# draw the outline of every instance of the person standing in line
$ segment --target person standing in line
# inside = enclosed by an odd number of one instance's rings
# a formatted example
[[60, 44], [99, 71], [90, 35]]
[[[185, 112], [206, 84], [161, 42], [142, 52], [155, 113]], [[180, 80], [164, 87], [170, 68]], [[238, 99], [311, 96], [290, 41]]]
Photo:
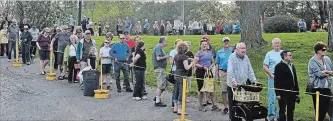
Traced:
[[74, 33], [72, 32], [74, 32], [75, 20], [73, 15], [70, 15], [70, 19], [69, 23], [71, 30], [70, 28], [70, 32]]
[[[229, 56], [227, 70], [227, 83], [228, 87], [227, 92], [228, 90], [229, 107], [233, 107], [233, 93], [232, 88], [236, 89], [237, 86], [246, 84], [247, 81], [249, 81], [253, 83], [258, 83], [256, 80], [256, 78], [250, 61], [247, 55], [246, 54], [246, 46], [245, 44], [241, 42], [236, 45], [236, 50]], [[229, 119], [232, 121], [242, 121], [242, 119], [235, 117], [234, 118], [235, 112], [236, 111], [232, 108], [229, 108]]]
[[4, 28], [0, 30], [0, 58], [2, 58], [4, 56], [5, 52], [5, 47], [6, 47], [8, 43], [7, 32], [7, 27], [5, 26]]
[[126, 32], [130, 34], [131, 33], [132, 23], [130, 19], [128, 18], [130, 17], [126, 17], [125, 22], [125, 28], [124, 32]]
[[[280, 55], [281, 55], [282, 61], [275, 66], [274, 77], [274, 87], [278, 89], [297, 91], [298, 92], [291, 92], [287, 91], [275, 90], [276, 94], [276, 99], [278, 100], [280, 109], [279, 113], [279, 117], [278, 121], [293, 121], [294, 118], [295, 102], [300, 103], [299, 92], [296, 70], [294, 66], [291, 62], [292, 58], [292, 56], [291, 52], [284, 50], [286, 51], [282, 51]], [[287, 112], [287, 117], [285, 114], [286, 110]]]
[[149, 35], [150, 24], [149, 23], [148, 19], [145, 19], [144, 30], [143, 29], [143, 34], [148, 35]]
[[115, 59], [114, 72], [115, 70], [115, 77], [117, 88], [117, 92], [119, 93], [121, 92], [120, 79], [120, 71], [122, 70], [124, 77], [124, 82], [126, 90], [126, 92], [133, 92], [133, 91], [130, 86], [129, 77], [129, 69], [127, 63], [129, 56], [131, 55], [131, 51], [129, 47], [126, 43], [126, 36], [122, 34], [120, 34], [119, 37], [120, 41], [119, 42], [114, 44], [109, 52], [110, 56]]
[[154, 36], [157, 36], [159, 31], [159, 26], [157, 21], [156, 20], [153, 26]]
[[30, 49], [31, 56], [33, 59], [36, 54], [37, 46], [36, 45], [39, 34], [39, 32], [38, 27], [37, 29], [35, 25], [33, 26], [32, 27], [29, 31], [30, 32], [32, 36], [32, 40], [31, 43], [32, 47]]
[[98, 36], [102, 36], [102, 24], [100, 20], [98, 23]]
[[85, 26], [89, 23], [86, 19], [86, 18], [85, 16], [81, 22], [81, 26], [84, 32], [85, 31], [87, 30], [87, 26]]
[[66, 47], [64, 53], [64, 61], [67, 61], [67, 65], [64, 66], [68, 66], [68, 83], [71, 83], [76, 80], [76, 74], [79, 70], [75, 68], [75, 66], [73, 65], [77, 64], [76, 56], [77, 40], [78, 39], [76, 35], [71, 35], [70, 38], [70, 44], [67, 46]]
[[19, 28], [20, 28], [20, 32], [23, 32], [25, 28], [23, 27], [26, 26], [28, 27], [28, 31], [31, 27], [28, 23], [28, 20], [27, 19], [23, 19], [20, 23]]
[[144, 42], [142, 41], [138, 41], [135, 47], [135, 52], [133, 60], [133, 64], [139, 67], [134, 67], [135, 76], [135, 80], [136, 79], [134, 88], [133, 99], [136, 100], [147, 99], [147, 97], [143, 94], [144, 92], [144, 85], [145, 81], [144, 77], [146, 68], [146, 53], [144, 51]]
[[[178, 52], [174, 59], [175, 60], [175, 64], [177, 67], [175, 71], [175, 84], [173, 94], [173, 103], [175, 104], [174, 107], [173, 112], [179, 114], [177, 115], [181, 115], [182, 107], [182, 102], [183, 84], [183, 76], [187, 76], [189, 72], [188, 72], [195, 63], [195, 61], [193, 61], [193, 58], [189, 58], [187, 57], [189, 56], [185, 55], [188, 50], [188, 45], [185, 43], [179, 43], [178, 47], [177, 45], [177, 50]], [[190, 63], [189, 64], [189, 59], [192, 62]], [[187, 113], [184, 114], [187, 115]]]
[[[134, 40], [130, 39], [130, 36], [128, 32], [127, 31], [125, 32], [124, 33], [126, 40], [127, 41], [125, 41], [127, 45], [128, 45], [132, 52], [131, 53], [128, 59], [127, 63], [129, 64], [133, 63], [133, 57], [134, 57], [132, 53], [133, 53], [132, 48], [135, 47], [136, 43]], [[132, 84], [134, 84], [134, 75], [133, 77], [134, 73], [133, 68], [131, 65], [128, 65], [128, 69], [130, 76]]]
[[[185, 42], [188, 47], [188, 49], [186, 53], [184, 54], [189, 58], [190, 58], [188, 61], [188, 63], [190, 63], [194, 60], [191, 59], [194, 59], [194, 55], [193, 52], [190, 51], [191, 43], [190, 41], [185, 41]], [[188, 84], [188, 91], [191, 92], [192, 91], [191, 89], [192, 85], [191, 87], [192, 81], [192, 77], [193, 79], [192, 74], [193, 66], [192, 68], [188, 70], [187, 80]], [[189, 100], [186, 100], [186, 102], [189, 102]]]
[[[169, 54], [169, 61], [172, 65], [171, 66], [171, 70], [172, 72], [170, 73], [175, 73], [176, 69], [176, 65], [174, 59], [178, 52], [177, 50], [177, 46], [181, 43], [182, 43], [182, 40], [181, 39], [177, 39], [174, 44], [174, 48], [175, 47]], [[172, 103], [172, 107], [173, 107], [175, 103]]]
[[233, 51], [233, 47], [230, 46], [230, 38], [228, 37], [224, 37], [222, 40], [222, 42], [224, 46], [225, 47], [219, 50], [218, 51], [216, 55], [215, 61], [216, 65], [216, 73], [215, 75], [218, 81], [219, 79], [220, 83], [220, 88], [222, 95], [222, 102], [224, 106], [224, 111], [223, 109], [224, 114], [227, 114], [229, 110], [228, 99], [227, 86], [226, 81], [227, 83], [227, 75], [228, 61], [229, 57], [232, 53]]
[[66, 69], [68, 67], [63, 67], [64, 65], [68, 65], [63, 63], [64, 61], [63, 59], [64, 55], [64, 51], [67, 45], [68, 47], [70, 40], [70, 30], [68, 26], [63, 26], [63, 31], [55, 35], [51, 42], [51, 46], [50, 50], [52, 51], [54, 50], [53, 47], [54, 43], [57, 43], [57, 56], [58, 72], [59, 74], [58, 79], [60, 80], [67, 79], [66, 72], [67, 72]]
[[11, 24], [8, 28], [8, 46], [7, 50], [8, 62], [11, 62], [12, 57], [11, 54], [12, 56], [12, 51], [14, 51], [14, 58], [16, 58], [16, 41], [18, 41], [19, 37], [19, 31], [20, 31], [18, 26], [17, 25], [17, 21], [14, 19], [13, 19]]
[[163, 20], [161, 20], [160, 31], [160, 35], [163, 36], [164, 36], [165, 32], [164, 29], [165, 31], [165, 24]]
[[83, 40], [84, 35], [83, 37], [83, 30], [79, 25], [75, 30], [74, 36], [75, 35], [78, 37], [77, 42], [78, 43], [82, 38]]
[[[199, 108], [199, 111], [205, 112], [206, 110], [203, 104], [204, 96], [204, 92], [201, 92], [202, 87], [203, 89], [205, 74], [208, 73], [212, 73], [211, 70], [212, 67], [214, 62], [213, 63], [214, 59], [213, 54], [209, 49], [208, 51], [208, 41], [206, 40], [202, 40], [200, 43], [200, 49], [195, 55], [194, 59], [196, 62], [196, 74], [198, 89]], [[213, 105], [211, 110], [214, 111], [220, 111], [219, 107], [217, 105], [216, 100], [216, 96], [215, 92], [207, 93], [208, 94], [210, 94], [212, 102]]]
[[168, 82], [166, 79], [165, 71], [167, 64], [167, 60], [169, 57], [170, 56], [166, 55], [163, 49], [163, 48], [167, 46], [168, 43], [166, 38], [162, 36], [159, 40], [159, 44], [154, 48], [152, 56], [152, 61], [155, 74], [157, 81], [157, 87], [156, 94], [155, 107], [165, 107], [168, 105], [163, 104], [161, 100], [161, 94], [166, 90], [168, 86]]
[[[138, 42], [142, 41], [140, 36], [137, 35], [134, 39], [135, 43], [135, 46], [131, 48], [132, 56], [135, 57], [135, 52], [136, 52], [135, 48], [138, 43]], [[143, 90], [142, 94], [144, 95], [147, 95], [148, 94], [145, 89], [145, 78], [146, 74], [143, 75], [144, 76], [143, 79], [144, 77], [143, 86], [142, 92]], [[133, 78], [133, 82], [137, 81], [135, 79], [135, 75]], [[145, 48], [143, 48], [144, 53], [145, 52]], [[134, 74], [135, 72], [134, 67], [133, 69]], [[146, 71], [144, 72], [146, 73]]]
[[50, 29], [48, 28], [44, 28], [44, 29], [39, 37], [38, 37], [36, 46], [37, 46], [40, 58], [40, 67], [41, 75], [45, 75], [46, 73], [45, 68], [48, 63], [50, 59], [50, 42], [51, 44]]
[[167, 35], [172, 35], [172, 28], [173, 28], [171, 23], [169, 22], [171, 21], [167, 21], [166, 29]]
[[195, 18], [192, 24], [193, 34], [196, 35], [200, 35], [200, 31], [199, 33], [200, 29], [200, 26], [198, 22], [196, 20]]
[[30, 52], [31, 42], [33, 38], [32, 37], [31, 33], [27, 30], [29, 30], [28, 26], [24, 26], [24, 29], [22, 33], [20, 38], [21, 42], [22, 52], [22, 60], [23, 64], [31, 65], [30, 64], [31, 57]]
[[135, 35], [141, 35], [142, 29], [141, 30], [141, 25], [140, 21], [137, 21], [136, 26], [135, 24], [136, 29], [134, 30], [136, 30]]
[[[325, 95], [331, 96], [331, 92], [330, 90], [332, 83], [333, 69], [333, 65], [329, 57], [325, 55], [327, 50], [327, 46], [323, 43], [319, 42], [315, 44], [313, 48], [314, 48], [315, 55], [309, 60], [308, 71], [308, 72], [310, 79], [309, 83], [312, 84], [312, 88], [310, 92], [315, 94], [318, 90], [320, 94]], [[326, 117], [326, 113], [328, 113], [329, 107], [328, 105], [330, 100], [330, 97], [323, 96], [319, 96], [319, 120], [317, 121], [324, 121], [325, 117]], [[316, 95], [312, 95], [314, 110], [315, 112], [316, 108]]]
[[[279, 54], [283, 51], [280, 48], [281, 43], [281, 40], [278, 38], [274, 38], [272, 41], [273, 50], [269, 51], [266, 55], [263, 64], [263, 69], [264, 69], [266, 74], [268, 77], [268, 87], [270, 88], [274, 88], [274, 69], [277, 64], [282, 61], [281, 55]], [[274, 118], [278, 118], [279, 116], [278, 111], [279, 113], [279, 107], [278, 107], [275, 105], [276, 95], [274, 90], [268, 90], [268, 119], [270, 120], [274, 120]], [[276, 109], [275, 111], [275, 107], [277, 107]]]
[[124, 28], [123, 21], [122, 23], [121, 19], [118, 19], [118, 22], [116, 27], [117, 31], [117, 35], [120, 36], [118, 35], [123, 34]]
[[109, 43], [109, 41], [107, 40], [104, 41], [104, 45], [105, 46], [101, 47], [100, 51], [100, 55], [102, 59], [101, 61], [102, 67], [103, 71], [102, 69], [103, 77], [103, 84], [106, 84], [107, 85], [107, 89], [110, 90], [111, 90], [111, 69], [112, 65], [111, 56], [109, 53], [109, 52], [111, 49]]

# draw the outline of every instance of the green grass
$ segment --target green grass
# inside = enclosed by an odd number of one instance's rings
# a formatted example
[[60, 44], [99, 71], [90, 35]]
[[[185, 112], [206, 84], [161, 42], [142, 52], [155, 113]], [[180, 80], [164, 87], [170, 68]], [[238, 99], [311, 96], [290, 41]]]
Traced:
[[[321, 41], [327, 44], [327, 32], [319, 32], [315, 33], [292, 33], [270, 34], [264, 34], [263, 37], [269, 44], [266, 46], [258, 48], [254, 48], [247, 51], [253, 68], [258, 81], [267, 86], [267, 77], [263, 69], [263, 63], [264, 57], [267, 52], [272, 49], [271, 40], [276, 37], [280, 38], [282, 41], [282, 50], [291, 50], [293, 55], [293, 63], [296, 68], [300, 87], [300, 91], [305, 92], [305, 88], [308, 81], [307, 67], [308, 61], [314, 54], [312, 47], [316, 42]], [[158, 43], [159, 36], [142, 36], [142, 38], [145, 42], [145, 44], [147, 55], [147, 68], [146, 83], [150, 86], [156, 87], [154, 75], [152, 67], [152, 53], [151, 55], [153, 49]], [[314, 120], [314, 113], [311, 96], [301, 93], [301, 103], [296, 105], [295, 116], [295, 120], [300, 120], [305, 121]], [[191, 41], [192, 45], [191, 50], [194, 53], [196, 53], [199, 47], [199, 43], [201, 36], [168, 36], [169, 45], [164, 49], [168, 53], [174, 48], [173, 44], [176, 39], [181, 39], [187, 41]], [[240, 35], [215, 35], [211, 37], [211, 42], [217, 50], [223, 47], [220, 40], [223, 37], [228, 36], [231, 40], [232, 45], [233, 45], [240, 41]], [[267, 102], [267, 90], [263, 90], [261, 98], [262, 103], [266, 106]], [[97, 42], [99, 47], [104, 39], [104, 37], [93, 37]], [[196, 81], [192, 79], [192, 91], [195, 91], [197, 88]], [[331, 53], [326, 53], [331, 57]], [[222, 97], [219, 95], [218, 100]], [[190, 92], [193, 94], [196, 92]], [[170, 68], [168, 65], [168, 70]], [[115, 40], [118, 41], [118, 39]]]

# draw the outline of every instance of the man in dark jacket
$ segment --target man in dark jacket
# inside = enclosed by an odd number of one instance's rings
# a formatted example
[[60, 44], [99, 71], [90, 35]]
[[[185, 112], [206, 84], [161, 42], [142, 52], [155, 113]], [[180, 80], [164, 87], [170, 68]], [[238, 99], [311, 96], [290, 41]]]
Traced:
[[29, 30], [29, 27], [28, 26], [24, 26], [23, 29], [23, 31], [21, 35], [21, 40], [22, 54], [22, 58], [23, 64], [31, 65], [30, 64], [30, 60], [31, 58], [30, 53], [30, 49], [31, 45], [32, 37], [31, 33], [27, 30]]
[[[279, 103], [279, 109], [280, 107], [279, 116], [279, 120], [277, 121], [293, 121], [295, 106], [295, 102], [299, 103], [300, 102], [299, 93], [299, 89], [297, 79], [296, 70], [294, 66], [291, 62], [292, 58], [291, 52], [284, 50], [286, 51], [282, 51], [280, 55], [281, 55], [282, 61], [275, 66], [274, 77], [274, 84], [275, 88], [280, 89], [296, 91], [296, 92], [277, 90], [275, 90], [276, 94], [276, 97]], [[286, 109], [287, 106], [287, 116], [285, 115]]]

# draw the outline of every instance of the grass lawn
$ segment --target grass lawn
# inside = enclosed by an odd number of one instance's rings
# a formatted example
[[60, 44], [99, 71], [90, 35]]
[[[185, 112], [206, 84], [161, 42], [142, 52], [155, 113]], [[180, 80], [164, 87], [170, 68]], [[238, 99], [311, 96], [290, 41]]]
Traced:
[[[292, 33], [270, 34], [264, 34], [263, 37], [269, 44], [264, 47], [248, 50], [248, 54], [253, 68], [258, 81], [267, 86], [267, 77], [263, 69], [263, 63], [264, 57], [267, 52], [272, 49], [271, 40], [276, 37], [280, 38], [282, 41], [282, 50], [291, 50], [293, 55], [293, 63], [295, 66], [297, 71], [300, 89], [300, 91], [305, 92], [305, 88], [308, 81], [307, 67], [309, 59], [314, 55], [313, 49], [313, 45], [318, 41], [322, 41], [327, 44], [327, 32], [318, 32], [316, 33]], [[147, 55], [147, 68], [146, 83], [150, 86], [156, 87], [156, 83], [153, 72], [151, 58], [153, 49], [158, 43], [159, 36], [142, 36], [142, 38], [145, 42], [145, 44]], [[295, 120], [299, 120], [306, 121], [314, 120], [314, 111], [313, 107], [312, 100], [308, 94], [301, 93], [301, 103], [296, 105], [295, 116]], [[187, 41], [191, 41], [192, 45], [191, 50], [194, 53], [196, 53], [199, 47], [199, 43], [201, 36], [168, 36], [169, 45], [164, 49], [168, 54], [174, 47], [174, 42], [177, 38]], [[217, 50], [223, 47], [220, 40], [223, 37], [228, 36], [231, 40], [232, 45], [233, 45], [240, 41], [240, 35], [215, 35], [211, 37], [211, 42]], [[262, 102], [265, 106], [267, 103], [267, 90], [263, 90], [261, 98]], [[104, 37], [93, 37], [97, 42], [99, 48], [104, 38]], [[192, 91], [195, 91], [197, 88], [196, 81], [192, 79]], [[327, 53], [328, 56], [332, 57], [331, 53]], [[118, 41], [118, 37], [114, 40]], [[195, 92], [191, 92], [191, 94], [195, 94]], [[219, 94], [219, 101], [221, 97]], [[169, 65], [167, 71], [170, 67]]]

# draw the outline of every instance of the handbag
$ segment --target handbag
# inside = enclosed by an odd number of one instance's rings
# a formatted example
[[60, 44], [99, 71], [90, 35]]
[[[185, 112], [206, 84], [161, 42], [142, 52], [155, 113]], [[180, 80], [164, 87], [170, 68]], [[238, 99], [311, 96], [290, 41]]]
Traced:
[[204, 83], [202, 89], [201, 88], [200, 92], [214, 92], [215, 90], [215, 86], [214, 82], [215, 84], [215, 80], [216, 79], [212, 78], [212, 74], [208, 71], [210, 70], [207, 70], [204, 77]]
[[170, 72], [166, 77], [166, 80], [171, 83], [174, 84], [175, 84], [174, 73], [172, 70], [172, 68], [175, 62], [175, 60], [174, 60], [171, 67]]

